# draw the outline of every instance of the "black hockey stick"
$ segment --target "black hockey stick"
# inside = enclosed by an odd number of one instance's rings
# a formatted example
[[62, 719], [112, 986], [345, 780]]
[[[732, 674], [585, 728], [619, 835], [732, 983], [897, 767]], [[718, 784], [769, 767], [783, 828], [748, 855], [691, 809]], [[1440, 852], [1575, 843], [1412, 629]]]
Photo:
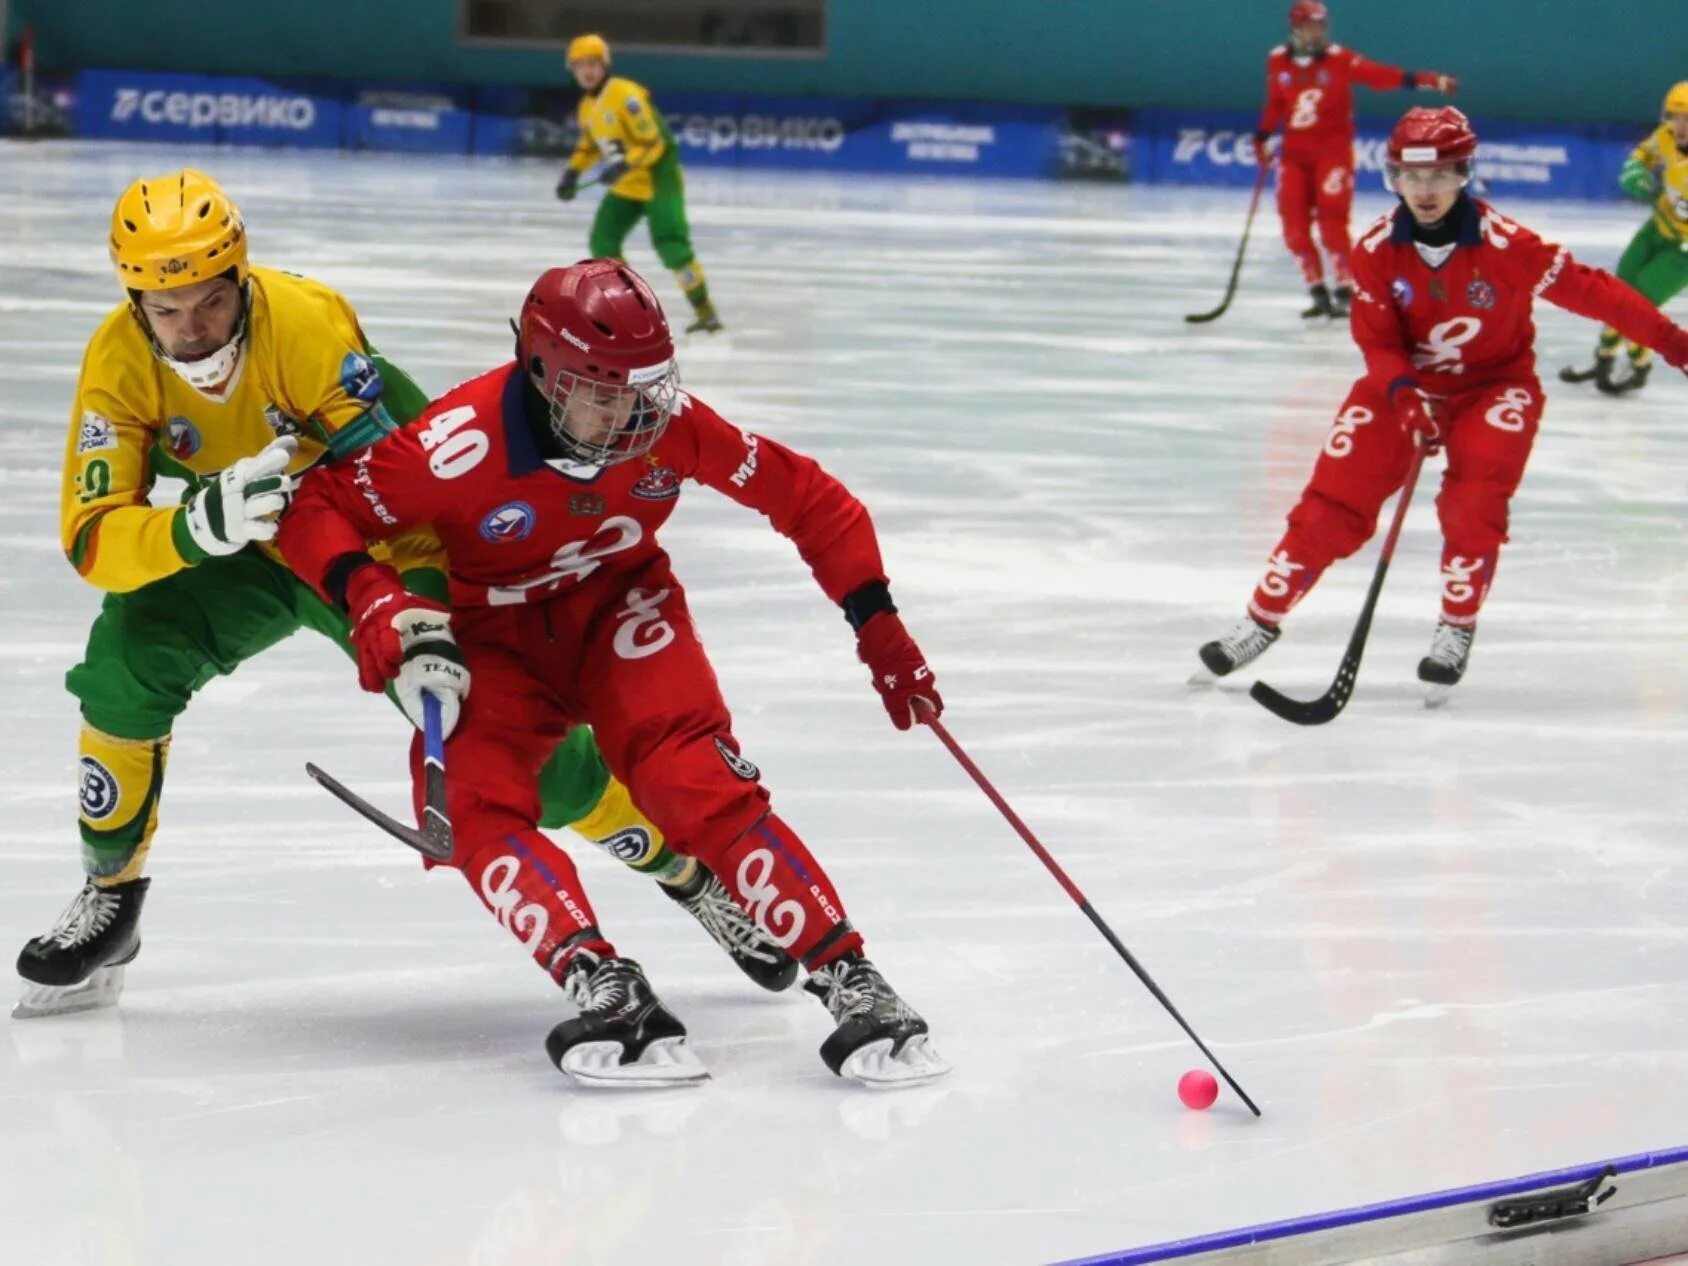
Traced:
[[1186, 315], [1185, 320], [1190, 323], [1206, 323], [1215, 320], [1227, 311], [1236, 293], [1247, 245], [1270, 164], [1266, 162], [1260, 162], [1243, 232], [1225, 295], [1217, 308], [1205, 313]]
[[306, 772], [345, 804], [374, 824], [430, 859], [439, 862], [449, 862], [453, 854], [453, 832], [447, 809], [440, 702], [432, 692], [424, 691], [422, 695], [424, 714], [424, 795], [423, 826], [419, 829], [401, 823], [366, 801], [313, 763], [306, 762]]
[[1287, 697], [1263, 681], [1257, 680], [1250, 689], [1250, 697], [1281, 718], [1296, 724], [1307, 726], [1328, 723], [1343, 711], [1353, 691], [1373, 616], [1427, 449], [1418, 443], [1399, 498], [1389, 531], [1384, 541], [1371, 585], [1356, 625], [1331, 687], [1320, 698], [1304, 702]]
[[1069, 877], [950, 734], [923, 699], [917, 698], [919, 720], [930, 728], [1107, 941], [1200, 1050], [1203, 1055], [1256, 1117], [1262, 1116], [1260, 1109], [1217, 1059], [1154, 980], [1112, 930]]

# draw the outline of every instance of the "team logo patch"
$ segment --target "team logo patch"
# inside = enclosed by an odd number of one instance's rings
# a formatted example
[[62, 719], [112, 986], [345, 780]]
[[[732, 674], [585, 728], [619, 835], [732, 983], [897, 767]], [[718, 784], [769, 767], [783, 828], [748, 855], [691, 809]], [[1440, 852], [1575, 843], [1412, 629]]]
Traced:
[[265, 405], [263, 412], [266, 423], [278, 438], [300, 434], [303, 428], [299, 421], [289, 415], [273, 402]]
[[1289, 85], [1292, 81], [1292, 75], [1288, 70], [1280, 72], [1278, 78], [1281, 85]]
[[647, 859], [653, 851], [653, 842], [649, 832], [642, 827], [626, 827], [599, 841], [600, 846], [613, 857], [626, 864], [636, 864]]
[[1446, 290], [1440, 279], [1433, 278], [1430, 282], [1428, 288], [1431, 299], [1436, 302], [1446, 302], [1447, 298]]
[[166, 426], [165, 445], [172, 457], [184, 461], [190, 458], [202, 448], [202, 437], [192, 422], [185, 417], [177, 416], [169, 419]]
[[83, 756], [80, 761], [80, 786], [79, 795], [81, 815], [90, 821], [101, 821], [111, 816], [117, 808], [120, 800], [119, 784], [111, 772], [99, 761], [91, 756]]
[[575, 493], [570, 496], [568, 506], [570, 515], [584, 517], [600, 517], [605, 513], [606, 507], [605, 499], [601, 495], [588, 493]]
[[382, 394], [384, 384], [378, 370], [370, 359], [356, 352], [348, 352], [343, 360], [340, 369], [340, 385], [348, 396], [368, 404], [374, 404]]
[[636, 99], [629, 99], [625, 104], [625, 109], [629, 115], [636, 116], [642, 112], [642, 107]]
[[531, 505], [520, 500], [504, 504], [488, 513], [482, 521], [479, 530], [484, 539], [492, 543], [512, 543], [524, 540], [531, 534], [536, 524], [537, 517]]
[[719, 736], [715, 736], [713, 742], [722, 758], [735, 775], [746, 781], [753, 781], [759, 778], [760, 772], [757, 766], [737, 753]]
[[1405, 278], [1396, 278], [1391, 284], [1391, 293], [1398, 304], [1404, 307], [1412, 305], [1414, 292], [1410, 283]]
[[681, 480], [675, 471], [666, 467], [653, 467], [631, 488], [631, 495], [646, 500], [658, 501], [676, 498], [681, 491]]
[[1496, 302], [1496, 293], [1492, 285], [1483, 278], [1475, 278], [1470, 283], [1467, 290], [1467, 299], [1471, 306], [1478, 309], [1485, 310], [1493, 308]]
[[81, 455], [91, 452], [115, 449], [118, 445], [114, 422], [95, 412], [86, 410], [82, 416], [76, 453]]

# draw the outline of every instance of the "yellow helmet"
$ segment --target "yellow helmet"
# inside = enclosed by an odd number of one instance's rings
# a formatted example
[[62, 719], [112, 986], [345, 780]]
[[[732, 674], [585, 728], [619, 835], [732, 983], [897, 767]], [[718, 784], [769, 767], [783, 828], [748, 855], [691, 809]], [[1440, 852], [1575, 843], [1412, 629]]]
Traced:
[[586, 34], [574, 38], [567, 47], [566, 61], [571, 64], [579, 60], [594, 58], [601, 60], [608, 66], [610, 59], [610, 52], [607, 43], [601, 36], [594, 34]]
[[1682, 81], [1670, 88], [1665, 97], [1663, 107], [1663, 113], [1667, 115], [1674, 114], [1688, 115], [1688, 81]]
[[186, 169], [162, 177], [138, 179], [120, 196], [113, 211], [110, 234], [110, 257], [125, 288], [152, 291], [173, 289], [206, 281], [234, 268], [241, 283], [249, 273], [247, 239], [241, 214], [219, 185], [201, 171]]

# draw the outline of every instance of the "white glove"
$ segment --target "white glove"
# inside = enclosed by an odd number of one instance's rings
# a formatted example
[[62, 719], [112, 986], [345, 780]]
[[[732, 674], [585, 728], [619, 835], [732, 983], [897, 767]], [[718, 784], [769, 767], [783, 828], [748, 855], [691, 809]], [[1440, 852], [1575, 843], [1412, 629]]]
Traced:
[[297, 450], [297, 441], [292, 437], [277, 438], [255, 455], [239, 459], [192, 496], [186, 506], [186, 525], [193, 543], [208, 554], [220, 556], [234, 554], [250, 542], [272, 540], [277, 532], [276, 520], [287, 507], [298, 480], [285, 472]]
[[346, 585], [347, 610], [352, 620], [351, 638], [357, 658], [360, 683], [365, 690], [378, 693], [390, 681], [401, 708], [418, 729], [424, 726], [422, 691], [434, 693], [441, 703], [442, 738], [450, 736], [470, 687], [470, 675], [449, 625], [450, 614], [444, 607], [405, 591], [396, 572], [386, 565], [368, 565], [353, 572]]

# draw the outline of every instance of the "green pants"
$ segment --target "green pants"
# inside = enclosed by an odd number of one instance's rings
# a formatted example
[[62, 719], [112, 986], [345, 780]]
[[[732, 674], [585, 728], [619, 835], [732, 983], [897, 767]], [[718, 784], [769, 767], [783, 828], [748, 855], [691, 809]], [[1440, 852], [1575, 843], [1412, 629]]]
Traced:
[[647, 217], [653, 246], [663, 264], [672, 270], [684, 268], [695, 260], [685, 208], [683, 175], [677, 157], [670, 153], [657, 162], [652, 169], [654, 196], [648, 203], [610, 193], [601, 200], [593, 222], [589, 240], [589, 253], [594, 258], [623, 258], [626, 238], [641, 217]]
[[[1657, 306], [1662, 306], [1688, 286], [1688, 252], [1684, 243], [1665, 235], [1650, 218], [1636, 233], [1622, 255], [1617, 266], [1617, 276], [1638, 291]], [[1614, 327], [1604, 327], [1600, 337], [1600, 350], [1605, 356], [1614, 354], [1623, 337]], [[1649, 356], [1649, 349], [1631, 343], [1629, 350], [1630, 359], [1639, 364]]]

